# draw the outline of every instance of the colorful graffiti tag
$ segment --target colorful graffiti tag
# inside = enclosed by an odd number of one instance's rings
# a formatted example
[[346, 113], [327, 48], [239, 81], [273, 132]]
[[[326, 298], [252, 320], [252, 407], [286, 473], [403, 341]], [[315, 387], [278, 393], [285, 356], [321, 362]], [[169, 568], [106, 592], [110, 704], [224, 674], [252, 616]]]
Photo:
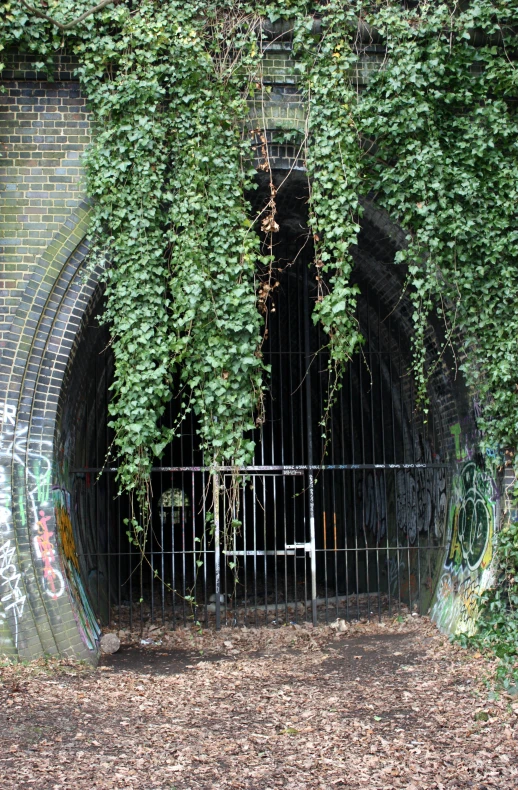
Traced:
[[73, 602], [73, 611], [81, 637], [86, 646], [92, 650], [97, 649], [101, 631], [83, 585], [80, 573], [80, 566], [73, 531], [71, 513], [71, 502], [70, 493], [64, 488], [54, 487], [52, 493], [54, 502], [58, 539], [61, 549], [69, 585], [69, 589]]
[[65, 559], [73, 564], [75, 568], [79, 571], [79, 560], [77, 554], [70, 513], [70, 494], [63, 488], [53, 488], [53, 494], [58, 534]]
[[45, 591], [50, 598], [58, 598], [63, 594], [64, 588], [64, 581], [62, 572], [55, 565], [56, 558], [55, 549], [52, 540], [54, 533], [49, 530], [47, 522], [51, 520], [51, 516], [46, 516], [44, 510], [40, 510], [39, 513], [40, 518], [37, 522], [38, 528], [38, 534], [34, 537], [34, 542], [36, 554], [43, 564], [43, 578]]
[[[377, 471], [370, 471], [358, 479], [356, 495], [358, 506], [361, 510], [364, 526], [379, 544], [389, 531], [389, 539], [395, 536], [394, 525], [399, 530], [398, 540], [400, 544], [414, 546], [420, 532], [442, 537], [444, 533], [447, 513], [447, 477], [445, 468], [431, 468], [433, 460], [429, 448], [426, 453], [416, 454], [416, 463], [424, 464], [422, 468], [406, 469], [397, 469], [391, 475], [391, 470]], [[395, 518], [395, 524], [390, 522]]]
[[[50, 492], [51, 484], [51, 462], [52, 442], [40, 439], [30, 440], [28, 426], [19, 421], [15, 406], [0, 403], [0, 627], [5, 623], [8, 630], [3, 629], [2, 639], [10, 639], [15, 648], [19, 648], [20, 628], [27, 600], [24, 577], [18, 566], [19, 558], [13, 520], [13, 507], [16, 506], [16, 517], [22, 527], [27, 527], [32, 534], [31, 541], [36, 568], [40, 566], [42, 592], [52, 600], [60, 598], [67, 588], [66, 581], [57, 548], [55, 531], [52, 527], [53, 518]], [[14, 503], [12, 496], [12, 479], [24, 482], [26, 495], [18, 497]]]
[[[16, 516], [20, 524], [29, 529], [36, 568], [40, 565], [42, 592], [52, 600], [59, 599], [67, 590], [81, 635], [88, 649], [96, 650], [101, 631], [91, 608], [80, 578], [79, 563], [74, 541], [70, 511], [70, 497], [64, 489], [53, 489], [51, 498], [52, 442], [40, 439], [30, 440], [28, 426], [20, 423], [15, 406], [0, 403], [0, 642], [19, 648], [21, 624], [27, 600], [24, 577], [18, 566], [18, 552], [13, 520], [12, 478], [24, 482], [26, 495], [16, 499]], [[55, 512], [56, 530], [52, 525]], [[61, 548], [61, 557], [58, 551], [58, 543]]]
[[479, 594], [491, 584], [493, 577], [491, 565], [496, 511], [496, 490], [491, 476], [470, 460], [465, 463], [453, 480], [453, 492], [449, 515], [449, 547], [432, 606], [431, 617], [443, 631], [473, 633], [476, 627]]
[[[35, 553], [42, 566], [42, 583], [46, 594], [53, 599], [59, 598], [64, 592], [64, 583], [63, 576], [56, 562], [54, 534], [48, 529], [47, 522], [52, 518], [47, 513], [50, 496], [51, 460], [45, 452], [51, 449], [52, 442], [39, 440], [32, 446], [28, 439], [28, 425], [18, 425], [16, 409], [8, 404], [2, 404], [1, 409], [2, 425], [0, 437], [0, 458], [8, 463], [12, 463], [14, 474], [24, 475], [27, 485], [27, 493], [28, 519], [34, 534], [33, 543]], [[3, 534], [10, 535], [12, 528], [12, 512], [10, 488], [4, 469], [2, 467], [0, 498], [1, 509], [0, 518]], [[22, 524], [27, 522], [26, 504], [24, 500], [18, 503], [19, 516]]]
[[492, 491], [492, 481], [483, 473], [479, 470], [474, 462], [467, 462], [456, 479], [458, 503], [453, 512], [453, 526], [448, 561], [451, 566], [458, 567], [465, 564], [472, 572], [480, 567], [487, 568], [492, 558], [492, 542], [494, 526], [493, 505], [490, 498]]
[[446, 469], [416, 469], [411, 473], [399, 469], [396, 474], [396, 508], [398, 528], [401, 532], [407, 535], [408, 543], [414, 546], [419, 532], [431, 533], [438, 537], [443, 535], [446, 519], [447, 504], [446, 487]]

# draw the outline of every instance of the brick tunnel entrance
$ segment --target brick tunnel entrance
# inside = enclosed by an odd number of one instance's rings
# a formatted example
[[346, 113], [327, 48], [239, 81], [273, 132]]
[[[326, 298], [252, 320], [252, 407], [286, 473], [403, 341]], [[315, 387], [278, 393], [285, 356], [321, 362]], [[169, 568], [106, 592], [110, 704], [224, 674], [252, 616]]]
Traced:
[[[360, 288], [357, 317], [365, 343], [350, 365], [330, 415], [327, 444], [321, 426], [328, 388], [326, 337], [311, 321], [311, 310], [317, 295], [312, 247], [305, 213], [307, 180], [294, 174], [279, 191], [273, 296], [268, 307], [264, 353], [271, 370], [265, 423], [257, 429], [254, 465], [243, 471], [237, 489], [233, 489], [228, 468], [211, 475], [199, 447], [195, 418], [189, 414], [178, 435], [154, 466], [152, 520], [143, 560], [127, 538], [128, 501], [118, 496], [114, 469], [102, 467], [112, 439], [107, 412], [113, 368], [108, 329], [100, 324], [102, 296], [84, 327], [66, 387], [60, 421], [61, 444], [68, 466], [68, 503], [82, 584], [96, 616], [105, 625], [134, 628], [145, 622], [167, 623], [171, 627], [197, 622], [210, 626], [358, 619], [407, 609], [424, 612], [429, 608], [437, 573], [444, 555], [449, 473], [445, 446], [444, 406], [452, 396], [437, 372], [431, 383], [431, 407], [427, 421], [416, 407], [410, 367], [410, 307], [405, 299], [400, 300], [402, 270], [392, 264], [396, 243], [377, 212], [366, 213], [355, 259], [354, 280]], [[251, 199], [257, 209], [268, 190], [262, 181]], [[172, 426], [178, 410], [173, 400], [163, 420]], [[431, 330], [429, 344], [432, 354], [435, 340]]]

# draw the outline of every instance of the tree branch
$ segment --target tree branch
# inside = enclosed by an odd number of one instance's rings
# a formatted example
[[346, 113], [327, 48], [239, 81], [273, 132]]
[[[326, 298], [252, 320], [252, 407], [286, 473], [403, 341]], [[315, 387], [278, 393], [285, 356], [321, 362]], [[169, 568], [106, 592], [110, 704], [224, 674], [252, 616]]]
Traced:
[[54, 19], [43, 12], [29, 5], [25, 0], [21, 0], [22, 4], [32, 13], [39, 17], [48, 21], [63, 31], [68, 30], [80, 23], [89, 16], [99, 11], [111, 3], [115, 2], [115, 0], [103, 0], [96, 6], [88, 10], [77, 18], [67, 23], [62, 23]]

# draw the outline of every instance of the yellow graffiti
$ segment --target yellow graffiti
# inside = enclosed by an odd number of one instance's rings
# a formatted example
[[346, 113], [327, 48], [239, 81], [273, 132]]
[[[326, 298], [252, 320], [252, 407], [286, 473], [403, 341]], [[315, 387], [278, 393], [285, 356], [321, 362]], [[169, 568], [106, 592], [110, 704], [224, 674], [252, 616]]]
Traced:
[[448, 561], [456, 565], [460, 565], [462, 558], [462, 547], [459, 539], [458, 532], [459, 510], [456, 506], [453, 515], [453, 524], [452, 535], [448, 557]]
[[487, 543], [481, 562], [480, 567], [483, 569], [489, 566], [492, 560], [493, 554], [493, 547], [494, 525], [492, 515], [490, 514], [488, 529], [488, 536]]
[[480, 588], [478, 584], [470, 580], [470, 581], [463, 586], [461, 592], [461, 600], [464, 607], [464, 619], [468, 621], [471, 620], [476, 620], [479, 610], [479, 602]]
[[66, 559], [73, 563], [77, 570], [79, 570], [79, 561], [77, 555], [70, 516], [65, 507], [59, 504], [56, 508], [56, 521], [63, 551]]

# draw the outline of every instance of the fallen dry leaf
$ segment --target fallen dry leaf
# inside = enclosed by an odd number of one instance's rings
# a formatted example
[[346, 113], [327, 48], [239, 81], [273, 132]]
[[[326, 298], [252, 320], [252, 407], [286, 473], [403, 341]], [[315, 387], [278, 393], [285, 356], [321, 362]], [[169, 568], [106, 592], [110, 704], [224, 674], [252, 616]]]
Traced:
[[5, 790], [235, 790], [328, 790], [333, 787], [349, 790], [516, 790], [518, 783], [518, 708], [516, 699], [489, 699], [484, 679], [494, 671], [494, 664], [450, 644], [425, 618], [409, 618], [404, 622], [348, 623], [346, 634], [330, 628], [292, 627], [212, 631], [159, 629], [153, 639], [162, 645], [140, 645], [141, 634], [125, 633], [120, 653], [104, 657], [98, 671], [67, 661], [39, 661], [28, 666], [6, 665], [0, 668], [0, 723], [3, 747], [0, 758], [0, 789]]

